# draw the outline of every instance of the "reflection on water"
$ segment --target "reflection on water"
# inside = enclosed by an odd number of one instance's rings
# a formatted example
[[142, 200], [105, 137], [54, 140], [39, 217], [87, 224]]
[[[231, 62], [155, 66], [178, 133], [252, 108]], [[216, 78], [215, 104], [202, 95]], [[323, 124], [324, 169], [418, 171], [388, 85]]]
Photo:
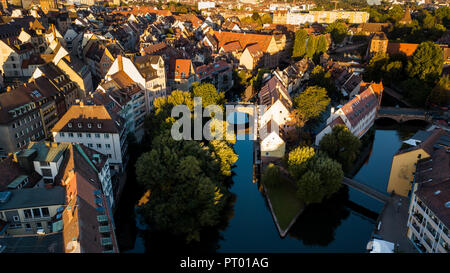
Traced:
[[[239, 157], [233, 170], [235, 174], [231, 188], [232, 195], [220, 226], [201, 233], [202, 241], [198, 243], [187, 245], [182, 241], [169, 234], [151, 234], [138, 231], [138, 238], [135, 244], [135, 248], [128, 252], [142, 252], [146, 251], [171, 252], [175, 251], [186, 252], [222, 252], [226, 253], [265, 252], [281, 253], [298, 252], [329, 252], [360, 253], [364, 251], [375, 225], [375, 221], [360, 213], [351, 209], [347, 205], [349, 200], [357, 204], [362, 205], [371, 211], [380, 212], [384, 204], [351, 188], [343, 187], [340, 192], [331, 199], [320, 205], [308, 206], [284, 239], [280, 237], [276, 228], [265, 198], [258, 189], [258, 185], [252, 182], [253, 145], [252, 140], [237, 140], [234, 148]], [[375, 134], [373, 148], [367, 161], [356, 174], [354, 179], [360, 182], [365, 183], [378, 190], [384, 192], [388, 182], [392, 158], [400, 147], [402, 140], [418, 129], [402, 130], [395, 128], [387, 130], [377, 126]], [[146, 235], [145, 246], [143, 239]]]

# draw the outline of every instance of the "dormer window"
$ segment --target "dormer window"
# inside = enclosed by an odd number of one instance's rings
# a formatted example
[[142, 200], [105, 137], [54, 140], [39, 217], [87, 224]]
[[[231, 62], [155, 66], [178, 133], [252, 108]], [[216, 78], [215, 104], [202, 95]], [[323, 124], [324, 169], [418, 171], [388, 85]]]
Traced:
[[92, 124], [90, 123], [88, 123], [88, 128], [91, 128], [92, 126]]
[[72, 123], [69, 122], [68, 125], [69, 128], [72, 128]]
[[103, 127], [102, 126], [101, 123], [98, 123], [97, 126], [99, 128]]
[[78, 128], [82, 128], [82, 123], [78, 123]]

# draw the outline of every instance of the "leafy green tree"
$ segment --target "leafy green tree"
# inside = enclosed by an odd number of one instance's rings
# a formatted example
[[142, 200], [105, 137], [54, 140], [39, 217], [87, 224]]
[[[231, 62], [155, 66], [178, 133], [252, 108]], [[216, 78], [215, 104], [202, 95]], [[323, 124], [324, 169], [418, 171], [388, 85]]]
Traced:
[[413, 54], [408, 64], [407, 69], [408, 75], [411, 77], [416, 77], [421, 80], [425, 80], [429, 82], [433, 82], [441, 75], [443, 67], [443, 58], [442, 49], [437, 45], [432, 42], [422, 42]]
[[272, 186], [276, 185], [280, 178], [280, 167], [271, 163], [270, 163], [265, 170], [262, 176], [262, 183], [267, 186]]
[[320, 55], [324, 53], [326, 53], [327, 49], [328, 49], [328, 45], [326, 39], [324, 35], [320, 35], [318, 38], [317, 42], [316, 53]]
[[364, 81], [369, 82], [379, 82], [383, 79], [384, 72], [383, 68], [387, 65], [389, 61], [389, 57], [387, 55], [383, 54], [376, 54], [376, 55], [372, 57], [368, 64], [364, 73], [363, 76]]
[[296, 122], [299, 126], [303, 126], [308, 120], [318, 117], [324, 111], [331, 100], [327, 95], [327, 92], [325, 88], [317, 86], [310, 86], [303, 92], [294, 98], [294, 104], [293, 117]]
[[449, 104], [450, 104], [450, 75], [446, 75], [441, 77], [438, 83], [433, 89], [429, 97], [429, 102], [436, 105], [441, 106], [445, 106]]
[[295, 58], [293, 59], [298, 60], [302, 58], [306, 53], [306, 42], [308, 38], [307, 30], [301, 29], [295, 32], [295, 38], [293, 48], [292, 58]]
[[399, 61], [392, 61], [383, 67], [383, 71], [384, 75], [383, 77], [383, 81], [388, 84], [396, 82], [404, 78], [404, 71], [403, 62]]
[[200, 84], [197, 82], [193, 84], [193, 93], [194, 97], [202, 97], [202, 103], [203, 107], [205, 107], [209, 105], [222, 105], [225, 101], [225, 93], [223, 92], [218, 92], [213, 84], [207, 83]]
[[317, 155], [308, 161], [308, 170], [297, 181], [297, 196], [307, 204], [316, 203], [320, 203], [324, 200], [329, 198], [340, 189], [344, 175], [340, 164], [328, 157], [323, 155]]
[[332, 39], [335, 44], [339, 44], [343, 42], [348, 33], [348, 28], [344, 23], [340, 22], [335, 22], [328, 25], [325, 30], [325, 33], [330, 33]]
[[161, 231], [168, 231], [176, 235], [185, 236], [187, 242], [200, 240], [200, 231], [206, 227], [212, 227], [218, 223], [221, 209], [224, 203], [224, 194], [227, 190], [221, 185], [222, 179], [220, 169], [220, 164], [215, 160], [211, 160], [210, 151], [201, 146], [201, 142], [195, 141], [175, 141], [170, 135], [170, 131], [166, 131], [154, 139], [153, 148], [150, 152], [145, 153], [140, 156], [136, 164], [137, 181], [150, 191], [150, 201], [142, 205], [141, 213], [154, 230]]
[[450, 7], [446, 6], [438, 8], [435, 12], [435, 15], [439, 23], [447, 27], [448, 29], [450, 26]]
[[320, 142], [319, 146], [320, 150], [325, 152], [331, 158], [335, 160], [340, 163], [345, 171], [349, 171], [357, 157], [358, 156], [361, 145], [359, 138], [355, 136], [350, 132], [346, 126], [342, 125], [338, 125], [333, 128], [331, 133], [325, 135]]
[[225, 176], [231, 176], [231, 169], [233, 165], [234, 165], [238, 158], [237, 154], [236, 154], [231, 146], [227, 144], [227, 142], [219, 140], [212, 140], [210, 143], [213, 152], [213, 156], [217, 156], [216, 157], [218, 161], [219, 159], [220, 163], [221, 174]]
[[394, 5], [392, 9], [389, 10], [388, 15], [389, 19], [392, 23], [396, 23], [400, 21], [403, 17], [405, 13], [405, 12], [401, 6], [399, 5]]
[[310, 35], [308, 38], [306, 52], [306, 56], [311, 59], [313, 58], [315, 53], [316, 53], [317, 45], [317, 38], [314, 36]]
[[425, 106], [427, 99], [431, 92], [431, 88], [425, 81], [417, 79], [418, 78], [411, 78], [404, 81], [400, 84], [400, 86], [405, 94], [405, 97], [414, 105], [418, 107], [422, 107]]
[[315, 150], [311, 147], [306, 146], [300, 147], [300, 146], [296, 148], [289, 152], [288, 157], [287, 163], [289, 172], [294, 179], [299, 179], [307, 170], [308, 166], [307, 164], [309, 160], [313, 158], [315, 155]]
[[265, 15], [261, 16], [261, 23], [264, 24], [272, 24], [273, 21], [271, 15], [269, 14], [263, 14]]
[[308, 82], [308, 86], [319, 86], [325, 88], [329, 97], [333, 97], [337, 99], [340, 97], [334, 81], [331, 76], [331, 74], [329, 71], [325, 72], [324, 68], [322, 66], [318, 65], [314, 67], [313, 71], [312, 71]]

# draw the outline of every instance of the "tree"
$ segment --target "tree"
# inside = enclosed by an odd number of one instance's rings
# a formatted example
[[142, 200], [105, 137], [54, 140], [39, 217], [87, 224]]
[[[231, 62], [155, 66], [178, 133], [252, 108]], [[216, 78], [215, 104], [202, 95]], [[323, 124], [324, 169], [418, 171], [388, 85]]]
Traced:
[[402, 89], [405, 94], [405, 97], [414, 105], [418, 107], [422, 107], [425, 106], [427, 99], [430, 94], [431, 90], [431, 87], [424, 81], [415, 78], [404, 80], [400, 85]]
[[389, 10], [388, 15], [389, 19], [392, 23], [396, 23], [400, 21], [403, 17], [405, 13], [405, 12], [400, 5], [394, 5], [392, 9]]
[[293, 117], [296, 122], [299, 126], [302, 126], [309, 120], [317, 117], [324, 111], [331, 100], [327, 95], [327, 92], [325, 88], [317, 86], [310, 86], [303, 92], [294, 98], [294, 106]]
[[450, 27], [450, 7], [446, 6], [438, 8], [435, 12], [435, 15], [439, 23], [447, 27], [447, 28]]
[[357, 157], [361, 146], [361, 142], [358, 137], [354, 136], [348, 129], [345, 125], [339, 124], [333, 128], [331, 133], [325, 135], [320, 142], [319, 145], [320, 150], [324, 152], [331, 158], [335, 160], [340, 163], [345, 171], [349, 171]]
[[409, 77], [415, 77], [421, 80], [424, 80], [429, 82], [433, 82], [441, 75], [443, 67], [443, 58], [442, 49], [437, 45], [432, 42], [422, 42], [413, 54], [410, 61], [408, 63], [407, 70]]
[[363, 75], [364, 81], [369, 82], [379, 82], [383, 79], [384, 72], [383, 68], [387, 65], [389, 61], [389, 57], [387, 55], [383, 54], [375, 54], [377, 55], [373, 56], [369, 62]]
[[326, 156], [319, 154], [308, 161], [308, 170], [297, 181], [297, 196], [307, 204], [316, 203], [321, 203], [324, 199], [328, 199], [330, 197], [340, 189], [344, 175], [340, 164], [337, 162]]
[[271, 16], [269, 15], [271, 14], [263, 14], [265, 15], [261, 16], [261, 23], [264, 24], [272, 24], [273, 21]]
[[317, 38], [315, 36], [311, 35], [308, 38], [306, 52], [306, 56], [311, 59], [313, 58], [315, 53], [316, 53], [317, 45]]
[[326, 52], [328, 48], [327, 39], [326, 41], [325, 35], [320, 35], [317, 40], [316, 52], [319, 56], [320, 55]]
[[450, 75], [446, 75], [441, 77], [438, 83], [433, 89], [429, 97], [429, 102], [436, 105], [441, 106], [445, 106], [449, 104], [450, 104]]
[[194, 97], [202, 97], [202, 106], [205, 107], [209, 105], [222, 105], [225, 101], [225, 93], [223, 92], [218, 92], [213, 84], [207, 83], [200, 84], [197, 82], [193, 84], [193, 93]]
[[314, 67], [313, 71], [312, 71], [308, 82], [308, 86], [319, 86], [325, 88], [329, 97], [334, 97], [337, 99], [340, 97], [334, 81], [331, 76], [331, 74], [329, 71], [325, 72], [324, 68], [322, 66], [318, 65]]
[[262, 183], [267, 186], [272, 186], [276, 185], [277, 181], [279, 181], [280, 177], [280, 167], [271, 163], [270, 163], [265, 170], [262, 176]]
[[167, 130], [166, 132], [155, 138], [152, 150], [141, 155], [136, 164], [136, 173], [138, 182], [144, 185], [145, 189], [150, 191], [150, 200], [142, 206], [141, 213], [153, 229], [160, 231], [168, 231], [176, 235], [185, 236], [187, 242], [200, 240], [200, 232], [203, 228], [213, 226], [218, 223], [221, 209], [225, 199], [223, 195], [226, 190], [221, 184], [222, 180], [219, 163], [211, 158], [210, 151], [201, 146], [201, 142], [195, 141], [174, 141]]
[[342, 43], [347, 35], [348, 31], [348, 28], [344, 23], [340, 22], [333, 22], [326, 27], [325, 32], [326, 33], [330, 33], [331, 35], [332, 41], [333, 39], [334, 44], [338, 44]]
[[295, 58], [293, 59], [298, 60], [302, 58], [306, 53], [306, 43], [308, 36], [307, 31], [303, 29], [301, 29], [295, 32], [295, 38], [293, 48], [292, 58]]
[[288, 157], [287, 163], [289, 172], [294, 179], [298, 179], [306, 172], [308, 164], [307, 166], [307, 164], [309, 160], [315, 156], [315, 152], [313, 148], [308, 146], [300, 147], [300, 146], [289, 152]]

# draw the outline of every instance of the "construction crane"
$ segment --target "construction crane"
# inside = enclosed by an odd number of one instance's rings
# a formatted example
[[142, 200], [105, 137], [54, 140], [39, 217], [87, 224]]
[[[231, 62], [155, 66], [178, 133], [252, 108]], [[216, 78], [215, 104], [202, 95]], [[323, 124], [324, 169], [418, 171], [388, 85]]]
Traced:
[[334, 10], [337, 10], [337, 3], [340, 1], [335, 0], [333, 1], [329, 1], [336, 4], [335, 5]]

